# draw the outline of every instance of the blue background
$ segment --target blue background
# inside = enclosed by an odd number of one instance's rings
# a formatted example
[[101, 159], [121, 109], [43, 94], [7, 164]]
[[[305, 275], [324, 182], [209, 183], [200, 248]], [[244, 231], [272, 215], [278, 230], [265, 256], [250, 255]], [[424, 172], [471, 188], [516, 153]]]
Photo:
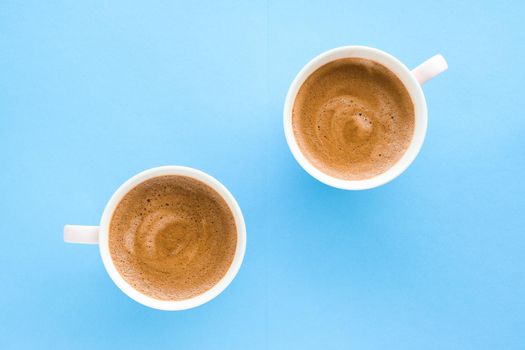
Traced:
[[[312, 1], [308, 2], [244, 1], [197, 3], [161, 1], [5, 1], [0, 2], [0, 211], [0, 346], [4, 349], [101, 349], [105, 348], [250, 349], [525, 349], [525, 205], [524, 28], [525, 5], [518, 1]], [[244, 264], [231, 286], [215, 300], [199, 308], [173, 313], [156, 311], [139, 305], [121, 293], [106, 274], [96, 247], [62, 243], [63, 224], [97, 224], [106, 201], [122, 182], [143, 169], [166, 164], [182, 164], [202, 169], [222, 181], [236, 196], [244, 212], [248, 230], [248, 245]], [[357, 193], [337, 190], [317, 182], [299, 167], [287, 148], [282, 129], [282, 107], [287, 88], [298, 70], [312, 57], [325, 50], [350, 43], [374, 46], [394, 54], [412, 68], [438, 51], [448, 59], [450, 70], [424, 86], [430, 113], [427, 140], [417, 160], [400, 178], [381, 188]]]

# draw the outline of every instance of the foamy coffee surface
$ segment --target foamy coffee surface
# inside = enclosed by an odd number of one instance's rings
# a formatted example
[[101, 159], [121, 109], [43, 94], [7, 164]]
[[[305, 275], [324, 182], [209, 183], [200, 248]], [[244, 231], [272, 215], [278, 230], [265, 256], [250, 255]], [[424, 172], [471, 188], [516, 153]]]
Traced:
[[373, 177], [386, 171], [400, 159], [410, 144], [413, 135], [415, 122], [414, 107], [408, 92], [398, 77], [386, 67], [372, 60], [356, 58], [346, 58], [331, 62], [321, 67], [309, 76], [301, 87], [295, 100], [292, 115], [293, 131], [299, 147], [304, 155], [315, 167], [331, 176], [348, 180], [359, 180]]
[[138, 185], [125, 195], [117, 207], [111, 219], [109, 235], [109, 246], [112, 259], [118, 271], [129, 284], [146, 295], [163, 300], [180, 300], [199, 295], [213, 287], [226, 273], [233, 260], [237, 241], [236, 226], [233, 215], [224, 199], [213, 189], [204, 183], [188, 177], [171, 175], [152, 178]]

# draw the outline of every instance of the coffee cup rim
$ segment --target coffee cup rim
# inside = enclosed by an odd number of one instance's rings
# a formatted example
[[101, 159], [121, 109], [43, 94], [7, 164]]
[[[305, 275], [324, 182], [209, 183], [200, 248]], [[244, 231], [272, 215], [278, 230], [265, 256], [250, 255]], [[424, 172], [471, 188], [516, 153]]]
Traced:
[[[225, 290], [237, 275], [244, 258], [246, 247], [246, 229], [243, 214], [235, 198], [225, 186], [212, 176], [202, 171], [187, 166], [162, 166], [145, 170], [135, 175], [122, 184], [112, 195], [105, 208], [100, 222], [99, 241], [99, 250], [104, 265], [110, 277], [117, 286], [121, 290], [129, 297], [143, 305], [160, 310], [173, 311], [185, 310], [199, 306], [212, 300]], [[172, 175], [187, 176], [202, 182], [214, 189], [226, 202], [234, 217], [237, 230], [237, 244], [233, 260], [228, 270], [218, 283], [208, 290], [194, 297], [182, 300], [160, 300], [147, 295], [139, 291], [126, 282], [114, 265], [109, 248], [109, 226], [113, 213], [121, 199], [132, 189], [141, 183], [153, 177]]]
[[[290, 85], [285, 100], [283, 112], [283, 122], [286, 141], [292, 154], [301, 167], [312, 176], [321, 182], [336, 188], [348, 190], [363, 190], [378, 187], [387, 183], [398, 177], [410, 166], [417, 156], [425, 139], [428, 121], [428, 114], [426, 100], [422, 88], [412, 73], [402, 62], [392, 55], [384, 51], [372, 47], [355, 45], [337, 47], [321, 53], [312, 59], [299, 71]], [[409, 146], [401, 158], [391, 168], [380, 174], [370, 178], [358, 180], [347, 180], [334, 177], [323, 172], [314, 166], [300, 150], [293, 131], [292, 118], [293, 107], [298, 92], [303, 83], [315, 70], [328, 63], [343, 58], [363, 58], [375, 61], [387, 67], [399, 78], [407, 89], [414, 105], [415, 119], [414, 132]]]

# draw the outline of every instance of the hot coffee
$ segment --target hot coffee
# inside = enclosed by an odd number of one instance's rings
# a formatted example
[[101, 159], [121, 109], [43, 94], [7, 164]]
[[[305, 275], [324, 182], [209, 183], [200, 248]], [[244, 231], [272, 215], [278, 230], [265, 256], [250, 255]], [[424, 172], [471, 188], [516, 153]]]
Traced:
[[374, 61], [360, 58], [345, 58], [333, 61], [319, 68], [306, 79], [296, 96], [292, 113], [292, 121], [293, 131], [298, 145], [305, 157], [317, 168], [328, 175], [345, 180], [359, 180], [371, 178], [385, 172], [401, 158], [410, 144], [414, 132], [415, 116], [413, 103], [407, 90], [399, 78], [386, 67]]
[[218, 283], [228, 270], [235, 255], [237, 240], [237, 230], [234, 217], [227, 203], [214, 189], [199, 181], [189, 177], [173, 175], [152, 178], [136, 186], [123, 197], [112, 215], [109, 231], [109, 250], [115, 266], [126, 282], [142, 293], [154, 298], [164, 300], [183, 300], [202, 294]]

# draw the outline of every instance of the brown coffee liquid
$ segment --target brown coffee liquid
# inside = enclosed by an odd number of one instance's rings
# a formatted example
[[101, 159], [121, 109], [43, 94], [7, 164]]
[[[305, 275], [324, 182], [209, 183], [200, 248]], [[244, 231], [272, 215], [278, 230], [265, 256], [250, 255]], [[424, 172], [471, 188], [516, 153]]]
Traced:
[[109, 235], [109, 247], [112, 259], [118, 271], [129, 284], [142, 293], [157, 299], [166, 300], [181, 300], [199, 295], [213, 287], [226, 273], [232, 263], [236, 248], [237, 239], [236, 226], [232, 212], [222, 197], [214, 189], [199, 181], [185, 176], [163, 176], [150, 179], [138, 185], [125, 195], [118, 205], [111, 219]]
[[321, 67], [308, 77], [301, 87], [294, 102], [292, 117], [293, 131], [299, 147], [307, 159], [317, 168], [328, 175], [347, 180], [359, 180], [373, 177], [386, 171], [400, 159], [410, 144], [414, 131], [415, 117], [413, 103], [407, 90], [398, 77], [386, 67], [376, 62], [367, 59], [353, 58], [346, 58], [331, 62]]

